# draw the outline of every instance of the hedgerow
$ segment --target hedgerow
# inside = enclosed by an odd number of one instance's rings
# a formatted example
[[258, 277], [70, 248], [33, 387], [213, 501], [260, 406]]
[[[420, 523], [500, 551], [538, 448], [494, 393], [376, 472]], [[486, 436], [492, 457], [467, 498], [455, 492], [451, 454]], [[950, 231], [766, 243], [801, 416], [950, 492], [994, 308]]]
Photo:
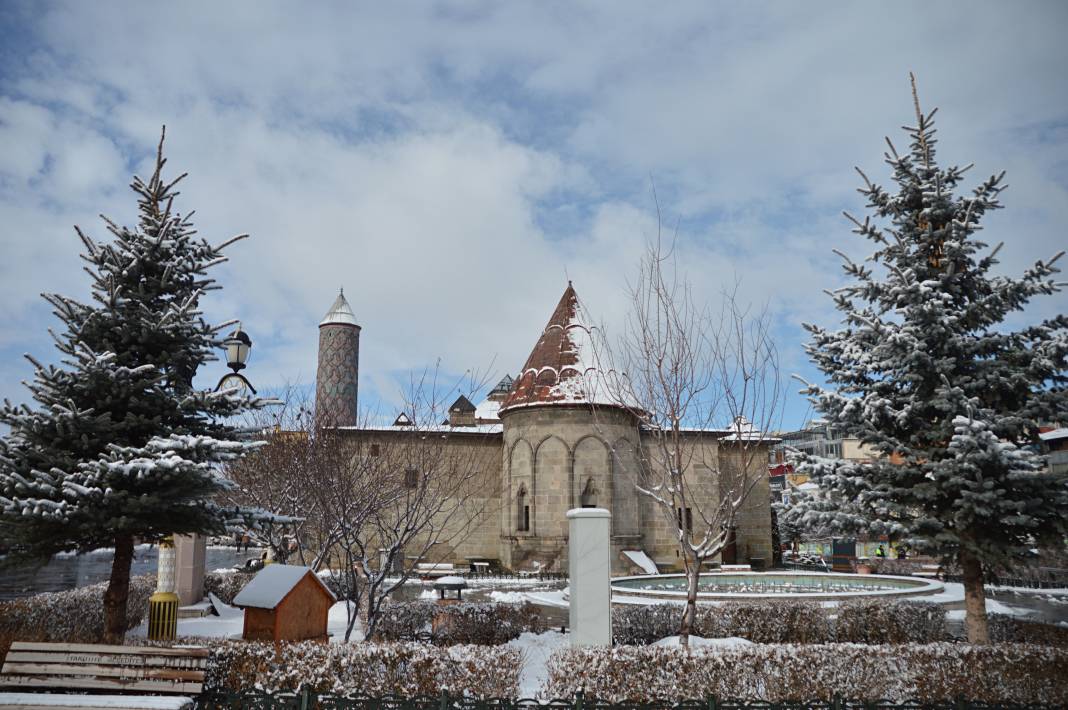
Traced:
[[1021, 619], [1001, 614], [988, 614], [988, 628], [991, 641], [995, 643], [1028, 643], [1052, 646], [1068, 649], [1068, 628], [1060, 626]]
[[834, 630], [834, 637], [836, 641], [869, 644], [930, 643], [947, 640], [946, 617], [945, 608], [934, 602], [912, 601], [892, 601], [877, 599], [845, 601], [839, 605]]
[[831, 701], [836, 695], [860, 701], [888, 700], [894, 702], [912, 700], [927, 703], [954, 701], [959, 698], [990, 703], [1047, 703], [1052, 706], [1068, 703], [1068, 676], [1063, 672], [1068, 650], [1025, 644], [990, 646], [937, 643], [933, 644], [860, 645], [852, 644], [773, 644], [724, 649], [698, 647], [691, 650], [651, 646], [597, 647], [558, 650], [548, 661], [549, 680], [542, 693], [546, 697], [568, 697], [577, 692], [609, 702], [677, 701], [712, 697], [773, 702]]
[[[739, 637], [758, 643], [812, 643], [825, 642], [831, 639], [828, 617], [817, 603], [799, 601], [781, 602], [765, 601], [761, 602], [734, 602], [715, 605], [698, 605], [693, 634], [708, 638]], [[613, 639], [616, 644], [631, 645], [647, 645], [666, 637], [677, 634], [684, 609], [681, 605], [656, 604], [647, 606], [615, 605], [612, 612]]]
[[411, 641], [428, 639], [439, 645], [465, 644], [500, 645], [518, 637], [524, 632], [542, 632], [544, 626], [536, 606], [532, 604], [488, 603], [461, 603], [442, 606], [430, 601], [399, 602], [384, 607], [377, 622], [375, 639], [382, 641]]
[[[370, 643], [326, 644], [314, 642], [278, 643], [200, 639], [202, 644], [211, 648], [205, 690], [237, 690], [252, 688], [273, 692], [295, 691], [304, 686], [321, 693], [344, 695], [355, 693], [372, 696], [396, 695], [401, 696], [438, 695], [443, 689], [451, 694], [479, 697], [517, 697], [521, 659], [518, 650], [502, 646], [461, 645], [444, 647], [418, 643]], [[181, 639], [181, 643], [196, 643], [198, 639]]]
[[209, 593], [213, 594], [226, 604], [231, 604], [234, 597], [251, 581], [255, 573], [235, 572], [205, 574], [204, 581], [205, 596]]
[[[0, 602], [0, 658], [4, 657], [12, 641], [95, 643], [103, 639], [105, 624], [103, 597], [108, 583], [100, 583], [66, 591], [42, 593], [27, 597]], [[126, 629], [140, 625], [147, 611], [148, 600], [156, 586], [156, 575], [131, 576], [127, 604]]]

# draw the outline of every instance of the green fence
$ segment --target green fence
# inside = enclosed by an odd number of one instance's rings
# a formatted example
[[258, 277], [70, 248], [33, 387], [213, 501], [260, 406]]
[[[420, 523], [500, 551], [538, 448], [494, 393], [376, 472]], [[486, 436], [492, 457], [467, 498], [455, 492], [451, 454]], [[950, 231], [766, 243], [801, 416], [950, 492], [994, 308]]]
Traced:
[[1052, 707], [1038, 704], [1018, 705], [992, 704], [962, 700], [940, 703], [835, 700], [829, 701], [773, 703], [757, 701], [720, 700], [714, 697], [701, 701], [630, 703], [610, 703], [584, 697], [581, 693], [572, 698], [541, 701], [530, 699], [476, 699], [451, 696], [445, 693], [435, 697], [393, 697], [339, 696], [305, 690], [297, 693], [248, 691], [234, 692], [206, 692], [198, 698], [197, 709], [275, 710], [561, 710], [863, 710], [1026, 710]]

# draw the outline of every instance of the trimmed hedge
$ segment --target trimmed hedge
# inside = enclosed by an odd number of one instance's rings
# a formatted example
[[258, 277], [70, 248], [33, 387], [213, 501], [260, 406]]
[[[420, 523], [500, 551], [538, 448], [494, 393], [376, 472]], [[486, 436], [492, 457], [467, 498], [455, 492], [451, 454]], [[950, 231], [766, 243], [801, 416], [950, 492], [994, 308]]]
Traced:
[[836, 641], [869, 644], [931, 643], [948, 640], [945, 608], [933, 602], [913, 601], [892, 601], [876, 599], [843, 601], [838, 608], [834, 636]]
[[1026, 643], [1053, 646], [1064, 649], [1068, 649], [1068, 628], [1060, 626], [1021, 619], [1001, 614], [988, 614], [988, 630], [992, 643]]
[[[931, 643], [948, 640], [945, 609], [933, 602], [876, 600], [843, 601], [837, 608], [837, 619], [833, 624], [827, 611], [814, 602], [792, 600], [787, 601], [729, 602], [721, 605], [698, 605], [694, 634], [706, 638], [740, 637], [756, 643], [786, 643], [809, 644], [835, 641], [867, 644], [902, 643]], [[612, 611], [614, 641], [619, 645], [646, 645], [677, 633], [684, 607], [680, 605], [657, 604], [645, 606], [616, 605]]]
[[731, 603], [714, 606], [698, 606], [696, 624], [697, 635], [708, 638], [740, 637], [756, 643], [819, 643], [831, 641], [831, 634], [827, 616], [821, 606], [816, 602], [790, 600], [787, 604], [779, 601]]
[[439, 694], [444, 689], [450, 694], [481, 698], [517, 697], [521, 654], [514, 648], [467, 645], [441, 647], [418, 643], [374, 644], [369, 643], [327, 644], [312, 642], [281, 643], [185, 638], [174, 643], [206, 645], [211, 649], [205, 684], [205, 690], [239, 690], [252, 687], [272, 692], [295, 691], [304, 685], [318, 692], [342, 695], [355, 693], [378, 697], [389, 695], [409, 697]]
[[[801, 601], [779, 602], [733, 602], [714, 605], [698, 605], [693, 634], [708, 638], [739, 637], [758, 643], [818, 643], [832, 640], [828, 619], [822, 608], [817, 603]], [[615, 605], [612, 612], [613, 638], [617, 645], [647, 645], [666, 637], [677, 634], [684, 609], [684, 605], [668, 604], [645, 605]]]
[[443, 606], [427, 601], [392, 603], [382, 609], [376, 626], [375, 641], [417, 641], [429, 637], [435, 644], [444, 645], [462, 644], [493, 645], [504, 644], [525, 632], [539, 633], [545, 629], [536, 605], [528, 603], [519, 604], [499, 603], [460, 603]]
[[[105, 623], [103, 599], [107, 586], [105, 582], [61, 592], [51, 592], [0, 602], [0, 660], [5, 656], [12, 641], [96, 643], [103, 638]], [[126, 630], [140, 625], [147, 611], [148, 600], [156, 588], [156, 575], [131, 576], [127, 606]]]
[[548, 661], [549, 677], [543, 697], [567, 697], [580, 690], [589, 696], [610, 702], [633, 702], [699, 700], [711, 697], [772, 702], [831, 701], [836, 695], [862, 701], [888, 700], [894, 702], [913, 700], [930, 703], [952, 701], [959, 698], [990, 703], [1046, 703], [1053, 705], [1068, 703], [1068, 674], [1064, 674], [1068, 651], [1036, 645], [973, 646], [964, 644], [935, 643], [866, 646], [851, 644], [773, 644], [724, 649], [697, 647], [688, 654], [684, 649], [649, 646], [558, 650]]
[[613, 642], [617, 645], [631, 645], [642, 646], [652, 644], [659, 640], [678, 633], [681, 618], [685, 608], [683, 605], [670, 604], [637, 605], [625, 604], [614, 604], [611, 609]]
[[224, 573], [209, 573], [204, 576], [204, 587], [205, 595], [211, 593], [218, 597], [223, 603], [231, 604], [234, 597], [251, 581], [256, 573], [234, 572]]

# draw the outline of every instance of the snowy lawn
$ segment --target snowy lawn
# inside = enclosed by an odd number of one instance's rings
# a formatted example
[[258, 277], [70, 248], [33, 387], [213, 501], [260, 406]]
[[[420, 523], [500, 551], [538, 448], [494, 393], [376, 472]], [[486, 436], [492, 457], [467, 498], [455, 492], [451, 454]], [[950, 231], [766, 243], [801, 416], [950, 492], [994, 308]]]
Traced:
[[[737, 637], [713, 638], [707, 638], [691, 635], [688, 640], [690, 648], [703, 648], [730, 649], [756, 645], [751, 641]], [[673, 635], [662, 639], [652, 644], [653, 646], [670, 647], [681, 647], [681, 637], [677, 635]]]
[[548, 677], [546, 664], [552, 653], [558, 649], [568, 647], [569, 643], [569, 634], [556, 631], [548, 631], [538, 634], [525, 632], [505, 645], [519, 650], [521, 654], [522, 664], [519, 680], [519, 698], [536, 698]]

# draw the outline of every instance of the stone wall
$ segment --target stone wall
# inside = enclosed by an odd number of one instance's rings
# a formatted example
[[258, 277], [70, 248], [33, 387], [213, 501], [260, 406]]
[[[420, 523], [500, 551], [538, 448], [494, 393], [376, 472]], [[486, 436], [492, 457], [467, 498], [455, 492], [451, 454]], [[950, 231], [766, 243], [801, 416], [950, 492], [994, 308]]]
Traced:
[[502, 563], [514, 569], [543, 568], [565, 571], [567, 563], [568, 510], [584, 506], [607, 508], [613, 512], [612, 527], [613, 563], [623, 567], [618, 561], [619, 551], [640, 546], [642, 525], [639, 495], [634, 486], [638, 472], [636, 424], [631, 416], [617, 409], [550, 405], [515, 408], [504, 413], [504, 455], [501, 490], [507, 492], [507, 499], [503, 501], [500, 527]]

